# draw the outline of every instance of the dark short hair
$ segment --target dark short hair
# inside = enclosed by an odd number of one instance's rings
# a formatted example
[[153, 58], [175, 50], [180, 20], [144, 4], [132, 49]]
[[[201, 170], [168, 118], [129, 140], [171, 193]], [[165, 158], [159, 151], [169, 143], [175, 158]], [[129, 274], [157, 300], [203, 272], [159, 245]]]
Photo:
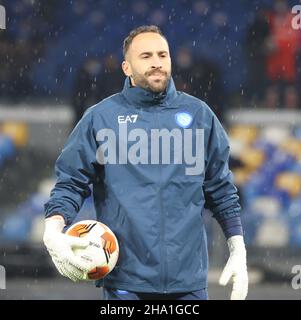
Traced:
[[134, 38], [138, 35], [142, 33], [147, 33], [151, 32], [156, 33], [160, 35], [167, 41], [166, 37], [164, 35], [158, 26], [152, 25], [142, 25], [144, 26], [140, 26], [132, 30], [129, 34], [124, 40], [123, 45], [123, 51], [124, 59]]

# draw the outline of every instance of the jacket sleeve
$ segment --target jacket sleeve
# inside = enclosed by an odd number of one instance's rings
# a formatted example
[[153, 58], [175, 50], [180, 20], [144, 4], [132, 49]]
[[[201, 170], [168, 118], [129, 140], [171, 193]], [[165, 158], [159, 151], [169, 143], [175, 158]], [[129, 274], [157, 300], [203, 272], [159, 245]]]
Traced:
[[239, 203], [239, 199], [236, 188], [233, 181], [233, 176], [228, 165], [230, 148], [229, 145], [229, 141], [226, 133], [216, 116], [212, 113], [210, 132], [206, 144], [207, 155], [205, 163], [205, 179], [203, 187], [206, 202], [205, 207], [211, 211], [221, 226], [227, 238], [233, 235], [242, 234], [242, 230], [240, 216], [241, 207]]
[[85, 114], [73, 130], [68, 139], [62, 151], [55, 164], [55, 173], [57, 178], [56, 183], [51, 192], [49, 201], [45, 205], [45, 216], [49, 217], [56, 214], [62, 215], [65, 219], [66, 224], [71, 224], [76, 215], [79, 211], [85, 199], [90, 196], [91, 192], [89, 186], [95, 177], [96, 151], [96, 140], [92, 131], [92, 117], [91, 112], [86, 112]]

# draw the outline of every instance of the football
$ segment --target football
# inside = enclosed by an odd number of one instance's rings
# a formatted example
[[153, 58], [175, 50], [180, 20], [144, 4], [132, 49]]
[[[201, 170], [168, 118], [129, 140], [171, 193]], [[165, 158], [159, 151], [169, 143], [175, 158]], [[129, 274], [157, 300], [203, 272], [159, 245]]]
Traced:
[[84, 237], [89, 241], [89, 246], [84, 249], [74, 249], [75, 255], [86, 261], [91, 262], [95, 267], [88, 272], [85, 280], [98, 280], [103, 278], [111, 272], [115, 266], [117, 262], [119, 254], [119, 245], [116, 237], [109, 227], [102, 223], [94, 220], [82, 220], [72, 225], [65, 233], [71, 236]]

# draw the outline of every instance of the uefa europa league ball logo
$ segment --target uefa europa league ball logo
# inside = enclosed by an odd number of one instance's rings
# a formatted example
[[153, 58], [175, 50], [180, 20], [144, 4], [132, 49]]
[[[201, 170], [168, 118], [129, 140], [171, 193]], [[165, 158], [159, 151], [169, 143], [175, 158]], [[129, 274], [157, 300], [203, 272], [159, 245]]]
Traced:
[[0, 5], [0, 29], [6, 29], [6, 12], [4, 7]]

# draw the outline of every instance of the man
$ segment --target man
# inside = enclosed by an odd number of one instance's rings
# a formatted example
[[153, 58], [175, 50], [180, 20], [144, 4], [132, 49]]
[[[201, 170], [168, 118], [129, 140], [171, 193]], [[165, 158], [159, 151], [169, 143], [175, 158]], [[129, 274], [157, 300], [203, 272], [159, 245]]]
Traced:
[[171, 61], [167, 40], [156, 26], [142, 26], [132, 31], [124, 42], [124, 58], [122, 69], [127, 77], [122, 91], [102, 101], [89, 109], [74, 129], [56, 163], [57, 182], [46, 205], [46, 224], [44, 241], [60, 273], [75, 281], [83, 279], [88, 266], [73, 255], [72, 248], [77, 246], [84, 247], [88, 245], [85, 241], [62, 233], [65, 224], [71, 224], [86, 197], [91, 193], [89, 185], [93, 184], [93, 193], [97, 219], [110, 227], [117, 237], [120, 247], [119, 261], [113, 271], [96, 285], [104, 287], [104, 299], [207, 299], [207, 284], [208, 262], [206, 236], [202, 216], [204, 205], [210, 209], [220, 224], [226, 236], [230, 252], [230, 257], [219, 281], [223, 286], [233, 277], [232, 299], [246, 299], [248, 284], [245, 244], [243, 240], [238, 197], [228, 167], [229, 146], [225, 132], [210, 108], [203, 101], [176, 90], [171, 75]]

